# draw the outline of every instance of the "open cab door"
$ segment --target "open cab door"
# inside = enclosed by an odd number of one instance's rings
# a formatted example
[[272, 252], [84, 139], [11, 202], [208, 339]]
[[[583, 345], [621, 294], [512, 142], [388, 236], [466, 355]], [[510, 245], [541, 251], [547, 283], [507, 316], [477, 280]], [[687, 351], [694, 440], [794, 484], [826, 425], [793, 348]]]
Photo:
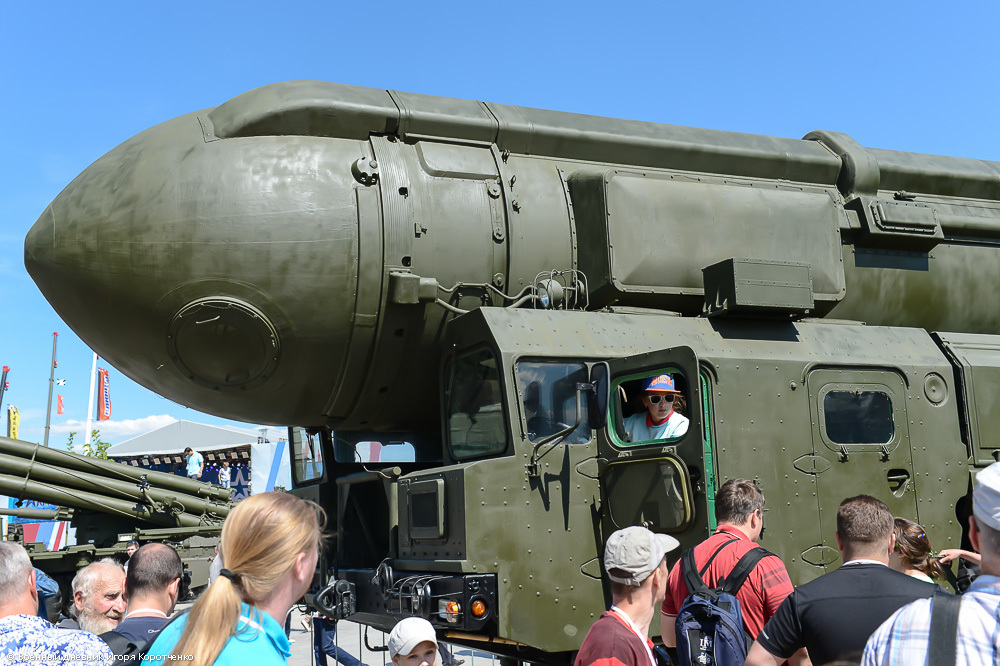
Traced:
[[[696, 353], [688, 347], [677, 347], [608, 361], [610, 395], [606, 426], [599, 435], [599, 456], [607, 462], [600, 473], [603, 505], [602, 529], [605, 540], [614, 530], [633, 525], [642, 525], [657, 533], [683, 532], [691, 526], [695, 517], [692, 468], [700, 480], [705, 463], [705, 439], [703, 435], [703, 388]], [[651, 384], [656, 391], [674, 389], [675, 393], [646, 393]]]

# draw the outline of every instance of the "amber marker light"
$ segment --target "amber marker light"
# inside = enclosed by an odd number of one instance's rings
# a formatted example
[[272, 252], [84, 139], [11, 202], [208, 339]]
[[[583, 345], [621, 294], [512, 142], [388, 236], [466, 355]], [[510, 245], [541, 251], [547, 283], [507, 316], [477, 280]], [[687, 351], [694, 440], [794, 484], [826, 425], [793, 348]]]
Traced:
[[474, 617], [479, 618], [483, 617], [487, 611], [487, 607], [484, 601], [480, 600], [475, 600], [471, 605], [471, 612]]

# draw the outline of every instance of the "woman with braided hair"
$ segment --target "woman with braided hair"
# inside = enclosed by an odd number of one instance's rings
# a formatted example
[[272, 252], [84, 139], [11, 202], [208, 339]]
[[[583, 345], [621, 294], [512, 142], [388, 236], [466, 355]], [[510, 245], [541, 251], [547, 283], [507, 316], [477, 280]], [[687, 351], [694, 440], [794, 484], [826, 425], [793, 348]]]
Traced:
[[270, 492], [253, 496], [239, 503], [225, 520], [219, 549], [226, 566], [186, 614], [164, 627], [148, 652], [149, 657], [175, 655], [191, 666], [264, 664], [284, 665], [292, 652], [282, 626], [290, 607], [307, 591], [314, 575], [326, 517], [319, 506], [285, 493]]
[[894, 521], [895, 545], [893, 551], [890, 555], [890, 567], [896, 570], [929, 583], [933, 583], [944, 577], [944, 572], [937, 559], [931, 557], [932, 550], [924, 529], [918, 524], [911, 520], [896, 517]]

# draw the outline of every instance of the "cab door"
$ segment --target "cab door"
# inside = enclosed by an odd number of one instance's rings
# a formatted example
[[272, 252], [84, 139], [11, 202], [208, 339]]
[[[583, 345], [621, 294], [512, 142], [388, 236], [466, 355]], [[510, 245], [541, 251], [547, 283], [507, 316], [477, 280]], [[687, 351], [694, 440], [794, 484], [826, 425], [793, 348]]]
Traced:
[[[687, 347], [677, 347], [609, 361], [611, 398], [609, 402], [607, 425], [598, 435], [598, 454], [604, 462], [600, 477], [603, 509], [601, 525], [604, 539], [617, 529], [640, 524], [658, 533], [680, 533], [688, 529], [696, 518], [693, 484], [704, 478], [702, 391], [699, 373], [699, 361], [694, 351]], [[631, 441], [624, 430], [630, 416], [642, 417], [646, 407], [641, 403], [644, 381], [664, 374], [670, 377], [684, 402], [683, 408], [675, 397], [674, 410], [688, 420], [686, 432], [662, 439]]]

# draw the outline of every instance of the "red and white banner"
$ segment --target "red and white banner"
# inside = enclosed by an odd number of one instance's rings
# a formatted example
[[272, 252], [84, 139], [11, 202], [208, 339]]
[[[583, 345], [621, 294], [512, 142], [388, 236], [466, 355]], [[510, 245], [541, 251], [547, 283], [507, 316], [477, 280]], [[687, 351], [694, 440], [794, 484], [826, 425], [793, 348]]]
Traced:
[[57, 395], [57, 414], [61, 415], [65, 413], [64, 408], [63, 395]]
[[110, 386], [108, 371], [104, 369], [98, 369], [99, 389], [99, 398], [97, 420], [100, 421], [110, 419], [111, 413]]

